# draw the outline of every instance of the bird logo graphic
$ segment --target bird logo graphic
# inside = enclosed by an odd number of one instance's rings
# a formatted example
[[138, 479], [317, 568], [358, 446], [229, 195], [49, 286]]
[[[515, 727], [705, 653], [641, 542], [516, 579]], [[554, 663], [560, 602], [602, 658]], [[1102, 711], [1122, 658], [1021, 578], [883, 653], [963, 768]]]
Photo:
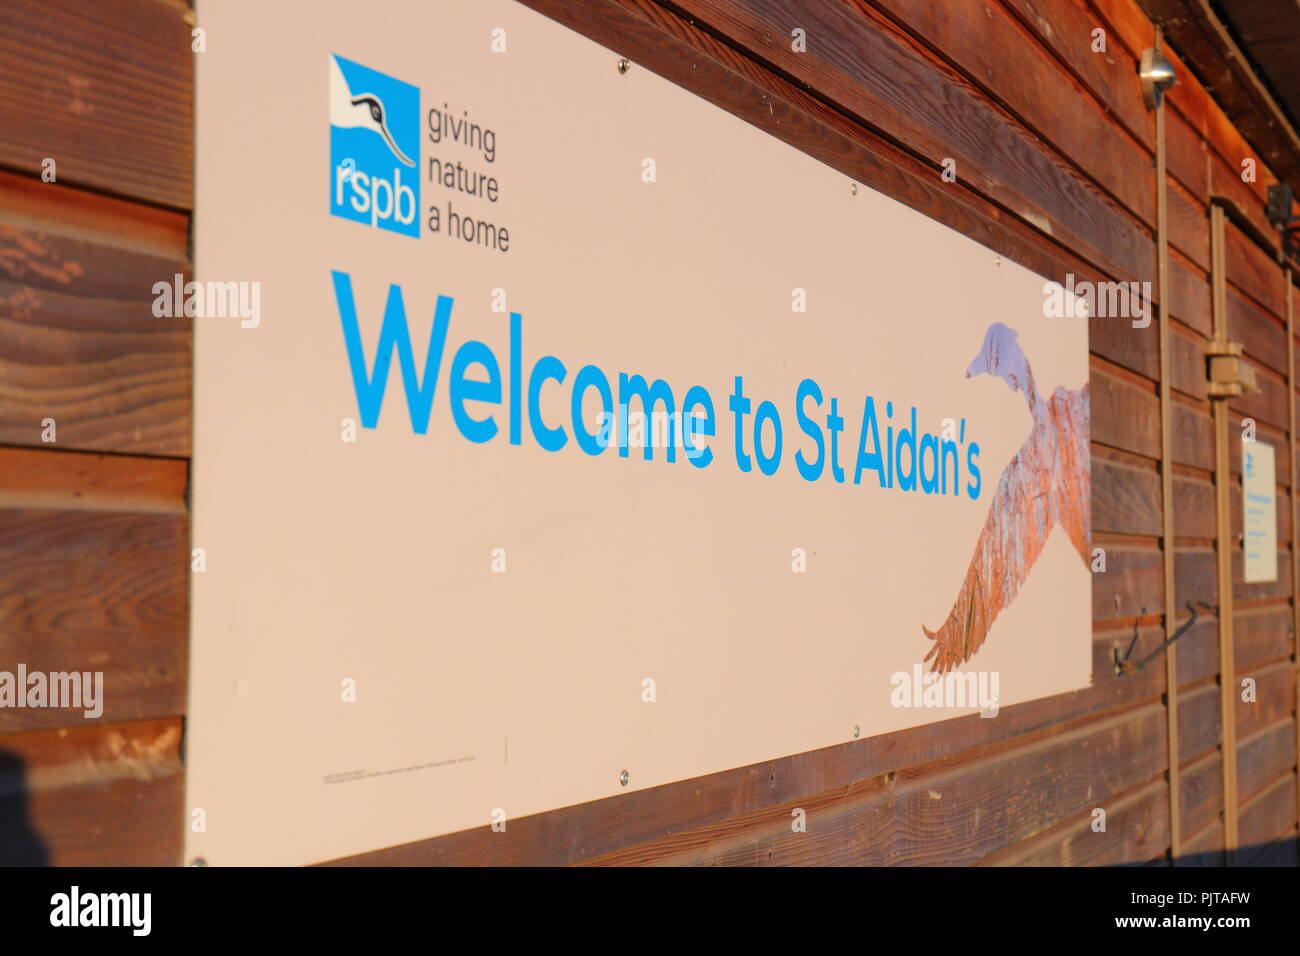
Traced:
[[413, 167], [417, 164], [402, 152], [389, 129], [386, 110], [382, 99], [374, 93], [368, 92], [354, 93], [347, 82], [337, 56], [330, 55], [330, 125], [342, 129], [362, 129], [369, 130], [379, 135], [396, 158], [407, 167]]
[[420, 91], [417, 87], [331, 52], [328, 73], [330, 165], [330, 214], [415, 238], [419, 237], [420, 182], [418, 174], [420, 143]]
[[933, 645], [924, 660], [932, 661], [931, 672], [945, 673], [968, 661], [985, 641], [997, 615], [1013, 602], [1056, 525], [1061, 526], [1087, 567], [1090, 554], [1089, 386], [1072, 391], [1060, 387], [1046, 400], [1037, 391], [1030, 365], [1019, 343], [1016, 331], [1001, 323], [993, 323], [986, 332], [982, 348], [969, 365], [966, 377], [987, 373], [1002, 379], [1014, 393], [1022, 393], [1034, 420], [1030, 435], [1003, 471], [959, 593], [945, 622], [937, 631], [921, 628]]

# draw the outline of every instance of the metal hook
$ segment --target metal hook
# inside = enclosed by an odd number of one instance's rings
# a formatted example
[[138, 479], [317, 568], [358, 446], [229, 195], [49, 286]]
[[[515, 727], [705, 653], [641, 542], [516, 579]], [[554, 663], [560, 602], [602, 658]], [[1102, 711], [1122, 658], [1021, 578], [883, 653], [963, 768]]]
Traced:
[[[1150, 654], [1136, 662], [1130, 663], [1129, 659], [1132, 654], [1138, 638], [1138, 628], [1135, 621], [1133, 637], [1128, 649], [1122, 659], [1117, 647], [1113, 652], [1117, 676], [1125, 676], [1141, 670], [1182, 636], [1188, 632], [1198, 619], [1197, 607], [1218, 614], [1218, 607], [1199, 600], [1188, 600], [1185, 605], [1191, 613], [1191, 618], [1180, 627], [1165, 641]], [[1142, 610], [1144, 616], [1146, 612], [1145, 606]]]

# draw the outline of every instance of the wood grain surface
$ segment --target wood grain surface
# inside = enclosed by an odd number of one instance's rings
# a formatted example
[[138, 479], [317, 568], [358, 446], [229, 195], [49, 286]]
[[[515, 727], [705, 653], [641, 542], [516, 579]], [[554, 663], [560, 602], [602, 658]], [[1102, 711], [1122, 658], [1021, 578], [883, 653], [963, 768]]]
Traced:
[[[182, 863], [192, 344], [189, 322], [152, 316], [151, 284], [188, 271], [193, 152], [192, 15], [181, 0], [12, 0], [0, 6], [0, 571], [0, 666], [103, 671], [106, 709], [98, 721], [55, 710], [0, 710], [0, 850], [12, 863]], [[1171, 836], [1164, 662], [1117, 677], [1114, 653], [1150, 654], [1163, 640], [1162, 548], [1173, 548], [1175, 602], [1217, 602], [1214, 432], [1205, 381], [1205, 344], [1211, 333], [1209, 204], [1222, 200], [1258, 232], [1273, 172], [1261, 161], [1255, 183], [1240, 180], [1240, 159], [1258, 155], [1174, 49], [1178, 77], [1166, 117], [1174, 541], [1163, 541], [1158, 327], [1096, 317], [1089, 322], [1094, 546], [1106, 549], [1106, 572], [1093, 575], [1093, 684], [1084, 690], [1002, 709], [997, 719], [959, 718], [511, 821], [504, 835], [484, 827], [335, 861], [340, 864], [870, 864], [1095, 865], [1167, 863]], [[624, 0], [526, 0], [522, 2], [842, 172], [1049, 278], [1155, 281], [1156, 128], [1142, 101], [1135, 67], [1155, 30], [1134, 0]], [[1256, 700], [1235, 702], [1236, 752], [1222, 753], [1218, 617], [1206, 612], [1177, 645], [1179, 866], [1224, 862], [1224, 759], [1236, 761], [1242, 863], [1295, 866], [1297, 820], [1291, 413], [1285, 286], [1271, 248], [1230, 224], [1225, 260], [1227, 326], [1259, 377], [1261, 390], [1228, 406], [1278, 449], [1279, 582], [1247, 586], [1240, 575], [1240, 448], [1230, 447], [1235, 682], [1255, 680]], [[792, 27], [808, 31], [807, 52], [790, 50]], [[57, 183], [39, 180], [44, 158], [57, 160]], [[791, 832], [792, 811], [805, 811], [808, 832]], [[956, 160], [957, 182], [939, 178], [944, 159]], [[1093, 831], [1094, 808], [1107, 810], [1106, 832]], [[57, 422], [57, 442], [43, 441], [45, 418]], [[1091, 50], [1096, 29], [1106, 33], [1106, 53]]]

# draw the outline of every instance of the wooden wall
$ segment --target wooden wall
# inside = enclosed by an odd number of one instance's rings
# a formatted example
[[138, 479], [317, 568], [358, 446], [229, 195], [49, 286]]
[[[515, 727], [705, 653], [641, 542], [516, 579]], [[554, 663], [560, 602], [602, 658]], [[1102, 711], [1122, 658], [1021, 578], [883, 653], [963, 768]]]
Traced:
[[[0, 710], [0, 861], [161, 864], [181, 863], [187, 603], [191, 335], [185, 323], [151, 316], [151, 283], [186, 269], [192, 195], [192, 16], [181, 0], [9, 0], [0, 7], [0, 668], [104, 670], [108, 689], [104, 718], [71, 722], [65, 710]], [[1158, 324], [1135, 330], [1127, 320], [1092, 320], [1094, 543], [1107, 551], [1107, 572], [1093, 575], [1094, 682], [1087, 690], [805, 754], [518, 820], [502, 835], [483, 828], [364, 855], [344, 863], [1167, 863], [1171, 840], [1167, 691], [1163, 663], [1119, 679], [1111, 659], [1138, 628], [1138, 655], [1163, 640], [1160, 362]], [[1135, 66], [1154, 29], [1133, 0], [522, 0], [842, 171], [1050, 277], [1156, 281], [1156, 125], [1143, 104]], [[1245, 586], [1234, 547], [1235, 675], [1221, 675], [1218, 623], [1211, 614], [1179, 642], [1177, 654], [1179, 841], [1184, 862], [1222, 863], [1225, 808], [1235, 804], [1243, 862], [1295, 864], [1298, 799], [1290, 432], [1287, 296], [1282, 270], [1242, 230], [1228, 226], [1226, 256], [1228, 326], [1259, 376], [1262, 392], [1231, 402], [1233, 418], [1254, 417], [1261, 439], [1279, 445], [1279, 583]], [[1218, 196], [1264, 234], [1267, 169], [1245, 184], [1239, 164], [1253, 152], [1176, 55], [1179, 77], [1167, 112], [1175, 597], [1217, 604], [1214, 439], [1202, 351], [1212, 327], [1209, 204]], [[1234, 704], [1236, 800], [1225, 794], [1219, 681], [1257, 680], [1259, 702]], [[1240, 532], [1239, 455], [1233, 457], [1234, 536]], [[57, 184], [39, 180], [43, 158], [57, 160]], [[791, 833], [790, 811], [807, 811], [808, 832]], [[1107, 809], [1107, 832], [1091, 832], [1093, 808]], [[956, 159], [958, 182], [940, 181], [943, 159]], [[56, 419], [57, 443], [42, 442], [42, 419]], [[790, 31], [806, 30], [807, 52], [791, 51]], [[1095, 28], [1106, 31], [1106, 53], [1091, 50]]]
[[[0, 862], [46, 861], [58, 864], [171, 864], [180, 862], [183, 790], [182, 742], [186, 693], [189, 526], [186, 501], [190, 439], [191, 337], [187, 322], [153, 317], [151, 284], [185, 268], [192, 192], [192, 67], [185, 5], [154, 0], [107, 2], [8, 0], [0, 6], [0, 669], [104, 671], [105, 711], [97, 721], [68, 710], [0, 709]], [[44, 159], [55, 160], [56, 183], [41, 181]], [[56, 443], [42, 441], [43, 419], [54, 419]]]

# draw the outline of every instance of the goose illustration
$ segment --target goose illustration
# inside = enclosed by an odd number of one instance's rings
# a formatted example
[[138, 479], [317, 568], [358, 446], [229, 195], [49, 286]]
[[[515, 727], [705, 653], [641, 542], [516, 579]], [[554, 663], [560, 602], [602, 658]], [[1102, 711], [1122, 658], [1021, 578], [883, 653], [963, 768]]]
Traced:
[[1049, 400], [1040, 395], [1016, 331], [999, 322], [988, 327], [982, 348], [969, 365], [966, 378], [985, 373], [1001, 378], [1013, 392], [1023, 393], [1034, 421], [1031, 434], [1003, 471], [959, 593], [944, 624], [934, 633], [923, 626], [923, 634], [934, 643], [924, 660], [932, 660], [931, 672], [948, 672], [971, 658], [984, 642], [996, 616], [1013, 602], [1053, 529], [1060, 524], [1087, 567], [1090, 559], [1089, 535], [1090, 521], [1089, 385], [1073, 391], [1058, 387]]
[[376, 94], [365, 92], [354, 94], [344, 76], [336, 56], [330, 55], [330, 125], [340, 128], [354, 128], [367, 129], [380, 135], [396, 158], [406, 166], [413, 167], [417, 165], [399, 149], [388, 128], [386, 111], [382, 101]]

